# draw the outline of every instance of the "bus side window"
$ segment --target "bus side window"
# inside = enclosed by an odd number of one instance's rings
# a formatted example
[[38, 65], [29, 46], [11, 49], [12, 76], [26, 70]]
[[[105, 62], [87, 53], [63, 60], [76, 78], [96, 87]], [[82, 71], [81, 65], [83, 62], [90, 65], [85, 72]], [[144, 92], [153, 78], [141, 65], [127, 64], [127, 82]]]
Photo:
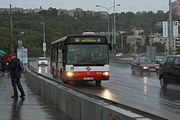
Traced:
[[58, 49], [58, 62], [61, 63], [62, 63], [63, 59], [62, 61], [62, 50], [60, 49]]
[[63, 71], [65, 69], [65, 65], [67, 61], [66, 62], [66, 58], [65, 49], [62, 49], [62, 61]]
[[109, 46], [109, 50], [112, 50], [112, 47], [110, 43], [107, 45]]

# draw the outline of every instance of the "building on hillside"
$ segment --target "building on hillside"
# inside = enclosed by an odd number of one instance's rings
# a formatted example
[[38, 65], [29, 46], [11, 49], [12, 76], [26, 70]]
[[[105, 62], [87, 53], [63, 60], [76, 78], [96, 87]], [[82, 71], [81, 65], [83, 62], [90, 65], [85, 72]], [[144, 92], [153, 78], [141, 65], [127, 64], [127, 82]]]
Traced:
[[175, 12], [177, 16], [180, 16], [180, 0], [175, 0], [177, 1], [172, 2], [172, 6], [173, 12]]
[[132, 46], [136, 46], [139, 45], [143, 46], [145, 43], [145, 36], [139, 34], [144, 32], [144, 31], [142, 28], [138, 27], [134, 27], [130, 30], [135, 34], [133, 35], [129, 35], [128, 34], [126, 43], [128, 43]]
[[140, 44], [142, 47], [145, 43], [145, 36], [141, 35], [129, 35], [128, 34], [126, 43], [129, 43], [131, 46], [134, 45]]
[[[13, 8], [12, 9], [12, 13], [19, 12], [17, 13], [22, 13], [26, 14], [31, 13], [38, 13], [43, 10], [40, 6], [40, 8], [30, 9], [26, 9], [15, 7]], [[10, 12], [10, 8], [0, 8], [0, 13], [5, 12], [5, 11]]]
[[[11, 9], [12, 11], [12, 13], [17, 12], [23, 13], [23, 8], [19, 8], [16, 7]], [[10, 12], [10, 8], [0, 8], [0, 13], [5, 12], [5, 11]]]
[[66, 9], [59, 9], [58, 8], [57, 13], [58, 16], [63, 15], [68, 15], [68, 10]]
[[144, 32], [144, 30], [142, 28], [138, 27], [134, 27], [130, 30], [135, 34], [133, 35], [139, 35], [139, 34]]
[[6, 8], [0, 8], [0, 13], [2, 13], [6, 11], [8, 11], [8, 12], [10, 11]]
[[149, 43], [152, 44], [157, 42], [158, 43], [166, 44], [167, 38], [165, 38], [159, 34], [158, 33], [155, 33], [148, 35], [149, 39]]
[[84, 12], [82, 9], [78, 8], [74, 9], [68, 11], [68, 15], [72, 17], [82, 17]]

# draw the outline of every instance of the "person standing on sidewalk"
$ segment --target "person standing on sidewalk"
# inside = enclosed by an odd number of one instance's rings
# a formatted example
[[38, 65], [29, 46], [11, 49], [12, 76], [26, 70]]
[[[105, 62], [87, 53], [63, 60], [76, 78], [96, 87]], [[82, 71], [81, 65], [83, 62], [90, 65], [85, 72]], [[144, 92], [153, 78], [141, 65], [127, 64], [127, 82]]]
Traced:
[[21, 76], [21, 72], [20, 61], [16, 56], [17, 55], [12, 55], [11, 57], [11, 61], [9, 67], [8, 67], [10, 71], [10, 74], [12, 86], [13, 87], [14, 95], [10, 97], [12, 98], [15, 99], [18, 99], [18, 93], [17, 88], [18, 88], [21, 94], [20, 96], [23, 100], [25, 98], [25, 94], [22, 86], [20, 80]]
[[0, 56], [0, 77], [2, 75], [3, 67], [3, 60], [1, 54]]

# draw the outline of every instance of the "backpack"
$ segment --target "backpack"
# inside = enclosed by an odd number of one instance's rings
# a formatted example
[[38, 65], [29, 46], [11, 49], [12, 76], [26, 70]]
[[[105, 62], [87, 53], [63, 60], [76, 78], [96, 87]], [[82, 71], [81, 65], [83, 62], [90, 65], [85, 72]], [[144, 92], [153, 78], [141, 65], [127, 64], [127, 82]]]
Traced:
[[19, 71], [22, 72], [24, 71], [24, 67], [22, 61], [18, 60], [19, 62], [19, 66], [18, 64], [19, 68]]

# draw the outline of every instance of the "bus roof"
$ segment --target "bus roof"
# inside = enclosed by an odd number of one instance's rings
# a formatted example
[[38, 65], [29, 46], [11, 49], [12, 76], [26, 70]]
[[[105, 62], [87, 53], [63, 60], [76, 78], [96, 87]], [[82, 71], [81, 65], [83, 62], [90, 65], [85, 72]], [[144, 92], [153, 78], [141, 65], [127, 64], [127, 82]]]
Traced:
[[95, 34], [88, 35], [90, 34], [86, 35], [78, 34], [80, 35], [71, 35], [63, 37], [52, 42], [51, 43], [52, 45], [60, 42], [66, 41], [67, 38], [72, 37], [107, 37], [104, 35], [100, 35], [98, 34], [99, 35]]

